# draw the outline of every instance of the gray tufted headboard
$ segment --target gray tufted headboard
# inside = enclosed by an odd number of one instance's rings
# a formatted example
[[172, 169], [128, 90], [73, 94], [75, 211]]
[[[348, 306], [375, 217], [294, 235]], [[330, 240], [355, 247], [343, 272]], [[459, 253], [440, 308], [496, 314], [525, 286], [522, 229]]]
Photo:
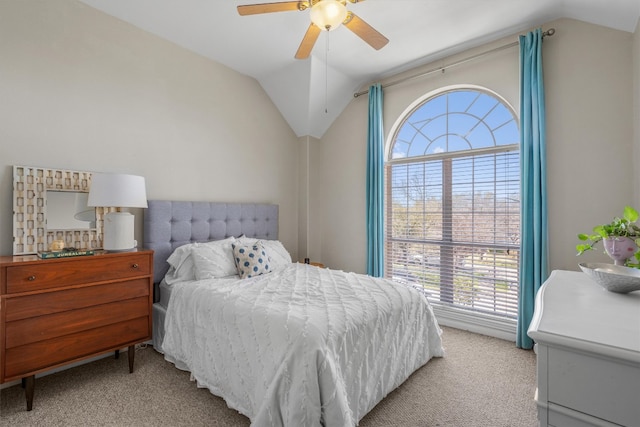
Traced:
[[176, 247], [189, 243], [210, 241], [223, 239], [227, 237], [244, 235], [257, 238], [274, 240], [278, 239], [278, 205], [265, 204], [200, 202], [148, 200], [148, 208], [144, 213], [144, 248], [154, 250], [154, 283], [160, 282], [170, 267], [166, 261]]

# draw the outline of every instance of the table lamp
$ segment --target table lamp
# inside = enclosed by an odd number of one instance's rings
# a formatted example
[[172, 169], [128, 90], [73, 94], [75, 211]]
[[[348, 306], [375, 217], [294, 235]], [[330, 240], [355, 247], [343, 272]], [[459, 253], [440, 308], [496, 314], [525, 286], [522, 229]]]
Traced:
[[114, 174], [92, 173], [91, 184], [88, 199], [88, 206], [97, 207], [114, 207], [118, 210], [104, 214], [103, 250], [118, 252], [132, 251], [137, 247], [134, 238], [134, 215], [128, 212], [122, 212], [120, 208], [147, 208], [147, 203], [144, 177], [124, 174]]

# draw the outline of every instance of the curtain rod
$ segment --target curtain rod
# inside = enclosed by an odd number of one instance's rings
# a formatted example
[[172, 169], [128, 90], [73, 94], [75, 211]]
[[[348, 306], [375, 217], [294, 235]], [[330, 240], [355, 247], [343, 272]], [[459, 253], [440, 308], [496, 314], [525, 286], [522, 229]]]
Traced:
[[[417, 78], [425, 76], [436, 72], [443, 71], [448, 68], [471, 61], [483, 56], [516, 46], [520, 43], [517, 41], [483, 52], [479, 53], [463, 59], [454, 62], [448, 65], [439, 67], [417, 74], [409, 76], [393, 81], [382, 86], [383, 89], [398, 84]], [[541, 37], [552, 36], [556, 33], [554, 28], [551, 28], [543, 33]], [[369, 90], [366, 90], [354, 93], [354, 99], [362, 95], [368, 94]]]

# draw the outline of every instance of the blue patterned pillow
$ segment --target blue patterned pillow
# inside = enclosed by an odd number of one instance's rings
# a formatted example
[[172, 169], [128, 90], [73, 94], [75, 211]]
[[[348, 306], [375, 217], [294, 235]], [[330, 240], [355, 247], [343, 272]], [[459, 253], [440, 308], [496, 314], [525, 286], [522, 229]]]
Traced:
[[242, 279], [256, 276], [271, 272], [271, 261], [263, 246], [257, 243], [250, 245], [244, 245], [233, 243], [232, 245], [236, 267], [239, 275]]

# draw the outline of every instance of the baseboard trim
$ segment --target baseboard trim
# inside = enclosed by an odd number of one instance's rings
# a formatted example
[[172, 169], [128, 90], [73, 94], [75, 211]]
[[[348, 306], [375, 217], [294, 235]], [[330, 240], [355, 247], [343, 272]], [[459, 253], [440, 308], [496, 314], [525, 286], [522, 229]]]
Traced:
[[517, 324], [515, 320], [508, 319], [487, 315], [481, 315], [458, 309], [432, 304], [433, 310], [440, 325], [451, 327], [502, 339], [516, 343], [516, 336]]

